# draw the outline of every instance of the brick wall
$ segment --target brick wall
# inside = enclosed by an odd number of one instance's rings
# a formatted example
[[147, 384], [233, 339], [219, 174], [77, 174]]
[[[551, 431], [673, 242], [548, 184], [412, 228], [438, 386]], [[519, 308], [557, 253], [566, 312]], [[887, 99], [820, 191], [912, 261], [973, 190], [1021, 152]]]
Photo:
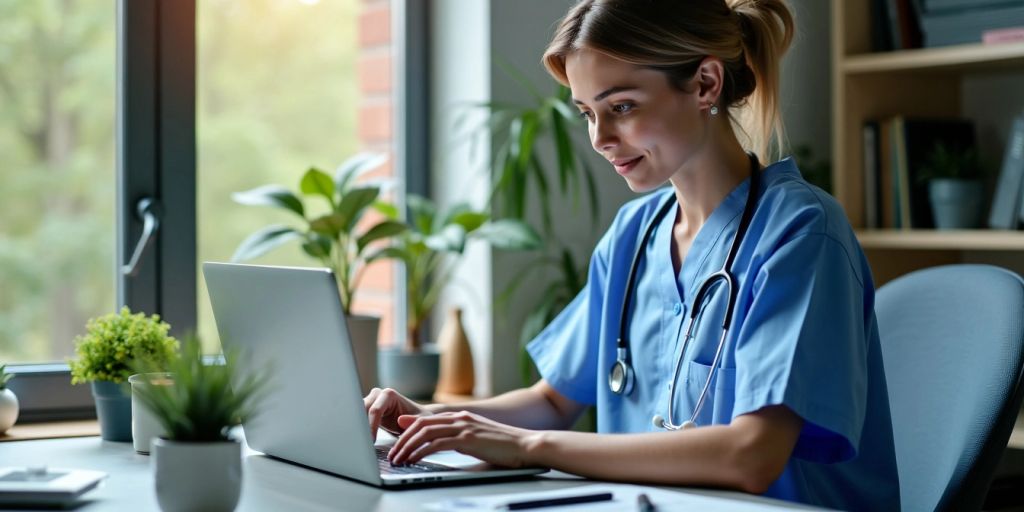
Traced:
[[[360, 97], [357, 130], [362, 150], [389, 154], [388, 162], [367, 177], [393, 177], [394, 159], [392, 116], [392, 61], [390, 0], [361, 0], [358, 28], [358, 78]], [[395, 274], [395, 263], [381, 260], [364, 270], [353, 306], [354, 312], [381, 316], [379, 343], [386, 346], [399, 342], [394, 333], [395, 296], [394, 292]], [[363, 221], [372, 222], [379, 220], [377, 216], [372, 215]]]

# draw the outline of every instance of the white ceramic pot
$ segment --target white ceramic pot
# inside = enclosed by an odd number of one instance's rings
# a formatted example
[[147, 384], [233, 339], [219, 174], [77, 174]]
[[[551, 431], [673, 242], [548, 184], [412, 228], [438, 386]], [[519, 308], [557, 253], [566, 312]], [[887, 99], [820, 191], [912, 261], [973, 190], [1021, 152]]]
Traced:
[[169, 373], [147, 373], [143, 374], [136, 374], [129, 377], [128, 381], [131, 386], [131, 408], [132, 412], [131, 423], [133, 447], [137, 453], [149, 455], [151, 440], [164, 435], [164, 429], [161, 425], [152, 411], [144, 405], [138, 395], [139, 390], [145, 386], [158, 385], [169, 385], [173, 383]]
[[0, 433], [4, 432], [14, 425], [17, 420], [19, 413], [19, 403], [17, 397], [10, 389], [5, 388], [0, 391]]
[[206, 511], [211, 512], [231, 512], [236, 506], [240, 497], [242, 479], [241, 458], [241, 444], [235, 441], [205, 442], [183, 442], [171, 441], [161, 438], [154, 438], [151, 443], [157, 499], [162, 512]]

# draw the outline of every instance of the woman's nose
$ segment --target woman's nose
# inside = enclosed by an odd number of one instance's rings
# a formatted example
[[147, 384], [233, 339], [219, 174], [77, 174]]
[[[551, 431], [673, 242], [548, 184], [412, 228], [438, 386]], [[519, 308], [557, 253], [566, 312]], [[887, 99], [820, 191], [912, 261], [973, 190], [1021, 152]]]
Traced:
[[603, 122], [595, 119], [590, 127], [591, 142], [594, 149], [599, 153], [603, 153], [617, 145], [618, 139], [614, 129], [613, 123]]

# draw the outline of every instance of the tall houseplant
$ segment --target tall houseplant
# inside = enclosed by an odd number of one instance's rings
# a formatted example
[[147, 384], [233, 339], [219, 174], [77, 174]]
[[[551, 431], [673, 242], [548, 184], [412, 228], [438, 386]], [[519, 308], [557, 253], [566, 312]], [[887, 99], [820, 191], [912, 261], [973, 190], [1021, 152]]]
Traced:
[[[361, 153], [348, 159], [338, 167], [333, 176], [317, 168], [308, 169], [299, 183], [300, 194], [296, 194], [281, 185], [266, 185], [233, 195], [234, 201], [246, 205], [277, 207], [299, 217], [299, 228], [275, 223], [251, 234], [238, 247], [233, 257], [233, 261], [246, 261], [260, 256], [288, 242], [300, 242], [303, 252], [334, 272], [357, 359], [362, 387], [367, 391], [376, 384], [376, 354], [379, 317], [350, 314], [353, 298], [363, 272], [370, 261], [368, 257], [373, 243], [394, 237], [406, 231], [406, 225], [394, 219], [395, 207], [379, 200], [384, 184], [379, 182], [358, 182], [361, 176], [379, 167], [386, 159], [380, 155]], [[326, 213], [314, 216], [305, 198], [315, 198], [325, 202], [328, 208]], [[372, 208], [382, 212], [381, 220], [369, 223], [360, 223]]]
[[75, 338], [76, 357], [69, 362], [73, 384], [90, 382], [95, 400], [102, 438], [111, 441], [131, 441], [131, 400], [126, 381], [132, 375], [134, 366], [143, 362], [150, 367], [161, 368], [173, 362], [177, 358], [178, 341], [169, 335], [170, 326], [155, 314], [148, 317], [142, 313], [131, 313], [128, 307], [122, 307], [119, 313], [102, 316], [88, 320], [85, 334]]
[[382, 383], [414, 397], [430, 396], [436, 384], [438, 353], [423, 351], [422, 325], [436, 304], [444, 287], [450, 284], [457, 261], [469, 242], [483, 241], [498, 249], [517, 250], [534, 249], [540, 246], [540, 238], [530, 226], [520, 221], [508, 219], [492, 220], [487, 212], [472, 209], [468, 204], [459, 203], [441, 212], [431, 200], [411, 194], [407, 199], [409, 209], [408, 230], [394, 240], [393, 245], [380, 249], [370, 259], [393, 258], [402, 262], [406, 270], [407, 310], [407, 333], [403, 349], [381, 353]]
[[157, 375], [171, 382], [135, 387], [138, 398], [162, 426], [165, 435], [152, 441], [156, 493], [160, 507], [164, 512], [197, 510], [228, 511], [235, 509], [241, 491], [241, 444], [229, 436], [230, 429], [255, 415], [258, 402], [267, 383], [268, 374], [237, 376], [234, 354], [228, 353], [223, 364], [204, 363], [200, 340], [190, 337], [185, 340], [181, 357], [170, 365], [166, 374], [153, 373], [152, 368], [144, 365], [138, 368], [141, 375]]

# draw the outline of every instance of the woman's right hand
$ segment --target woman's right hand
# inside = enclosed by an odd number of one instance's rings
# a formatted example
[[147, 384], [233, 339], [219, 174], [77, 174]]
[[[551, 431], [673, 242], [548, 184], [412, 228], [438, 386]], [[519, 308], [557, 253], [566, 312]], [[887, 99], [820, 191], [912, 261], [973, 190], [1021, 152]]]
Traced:
[[364, 405], [368, 418], [372, 438], [376, 441], [377, 429], [382, 428], [398, 437], [404, 429], [398, 423], [399, 416], [408, 415], [419, 415], [424, 416], [432, 414], [428, 409], [407, 398], [391, 388], [373, 388], [364, 398]]

